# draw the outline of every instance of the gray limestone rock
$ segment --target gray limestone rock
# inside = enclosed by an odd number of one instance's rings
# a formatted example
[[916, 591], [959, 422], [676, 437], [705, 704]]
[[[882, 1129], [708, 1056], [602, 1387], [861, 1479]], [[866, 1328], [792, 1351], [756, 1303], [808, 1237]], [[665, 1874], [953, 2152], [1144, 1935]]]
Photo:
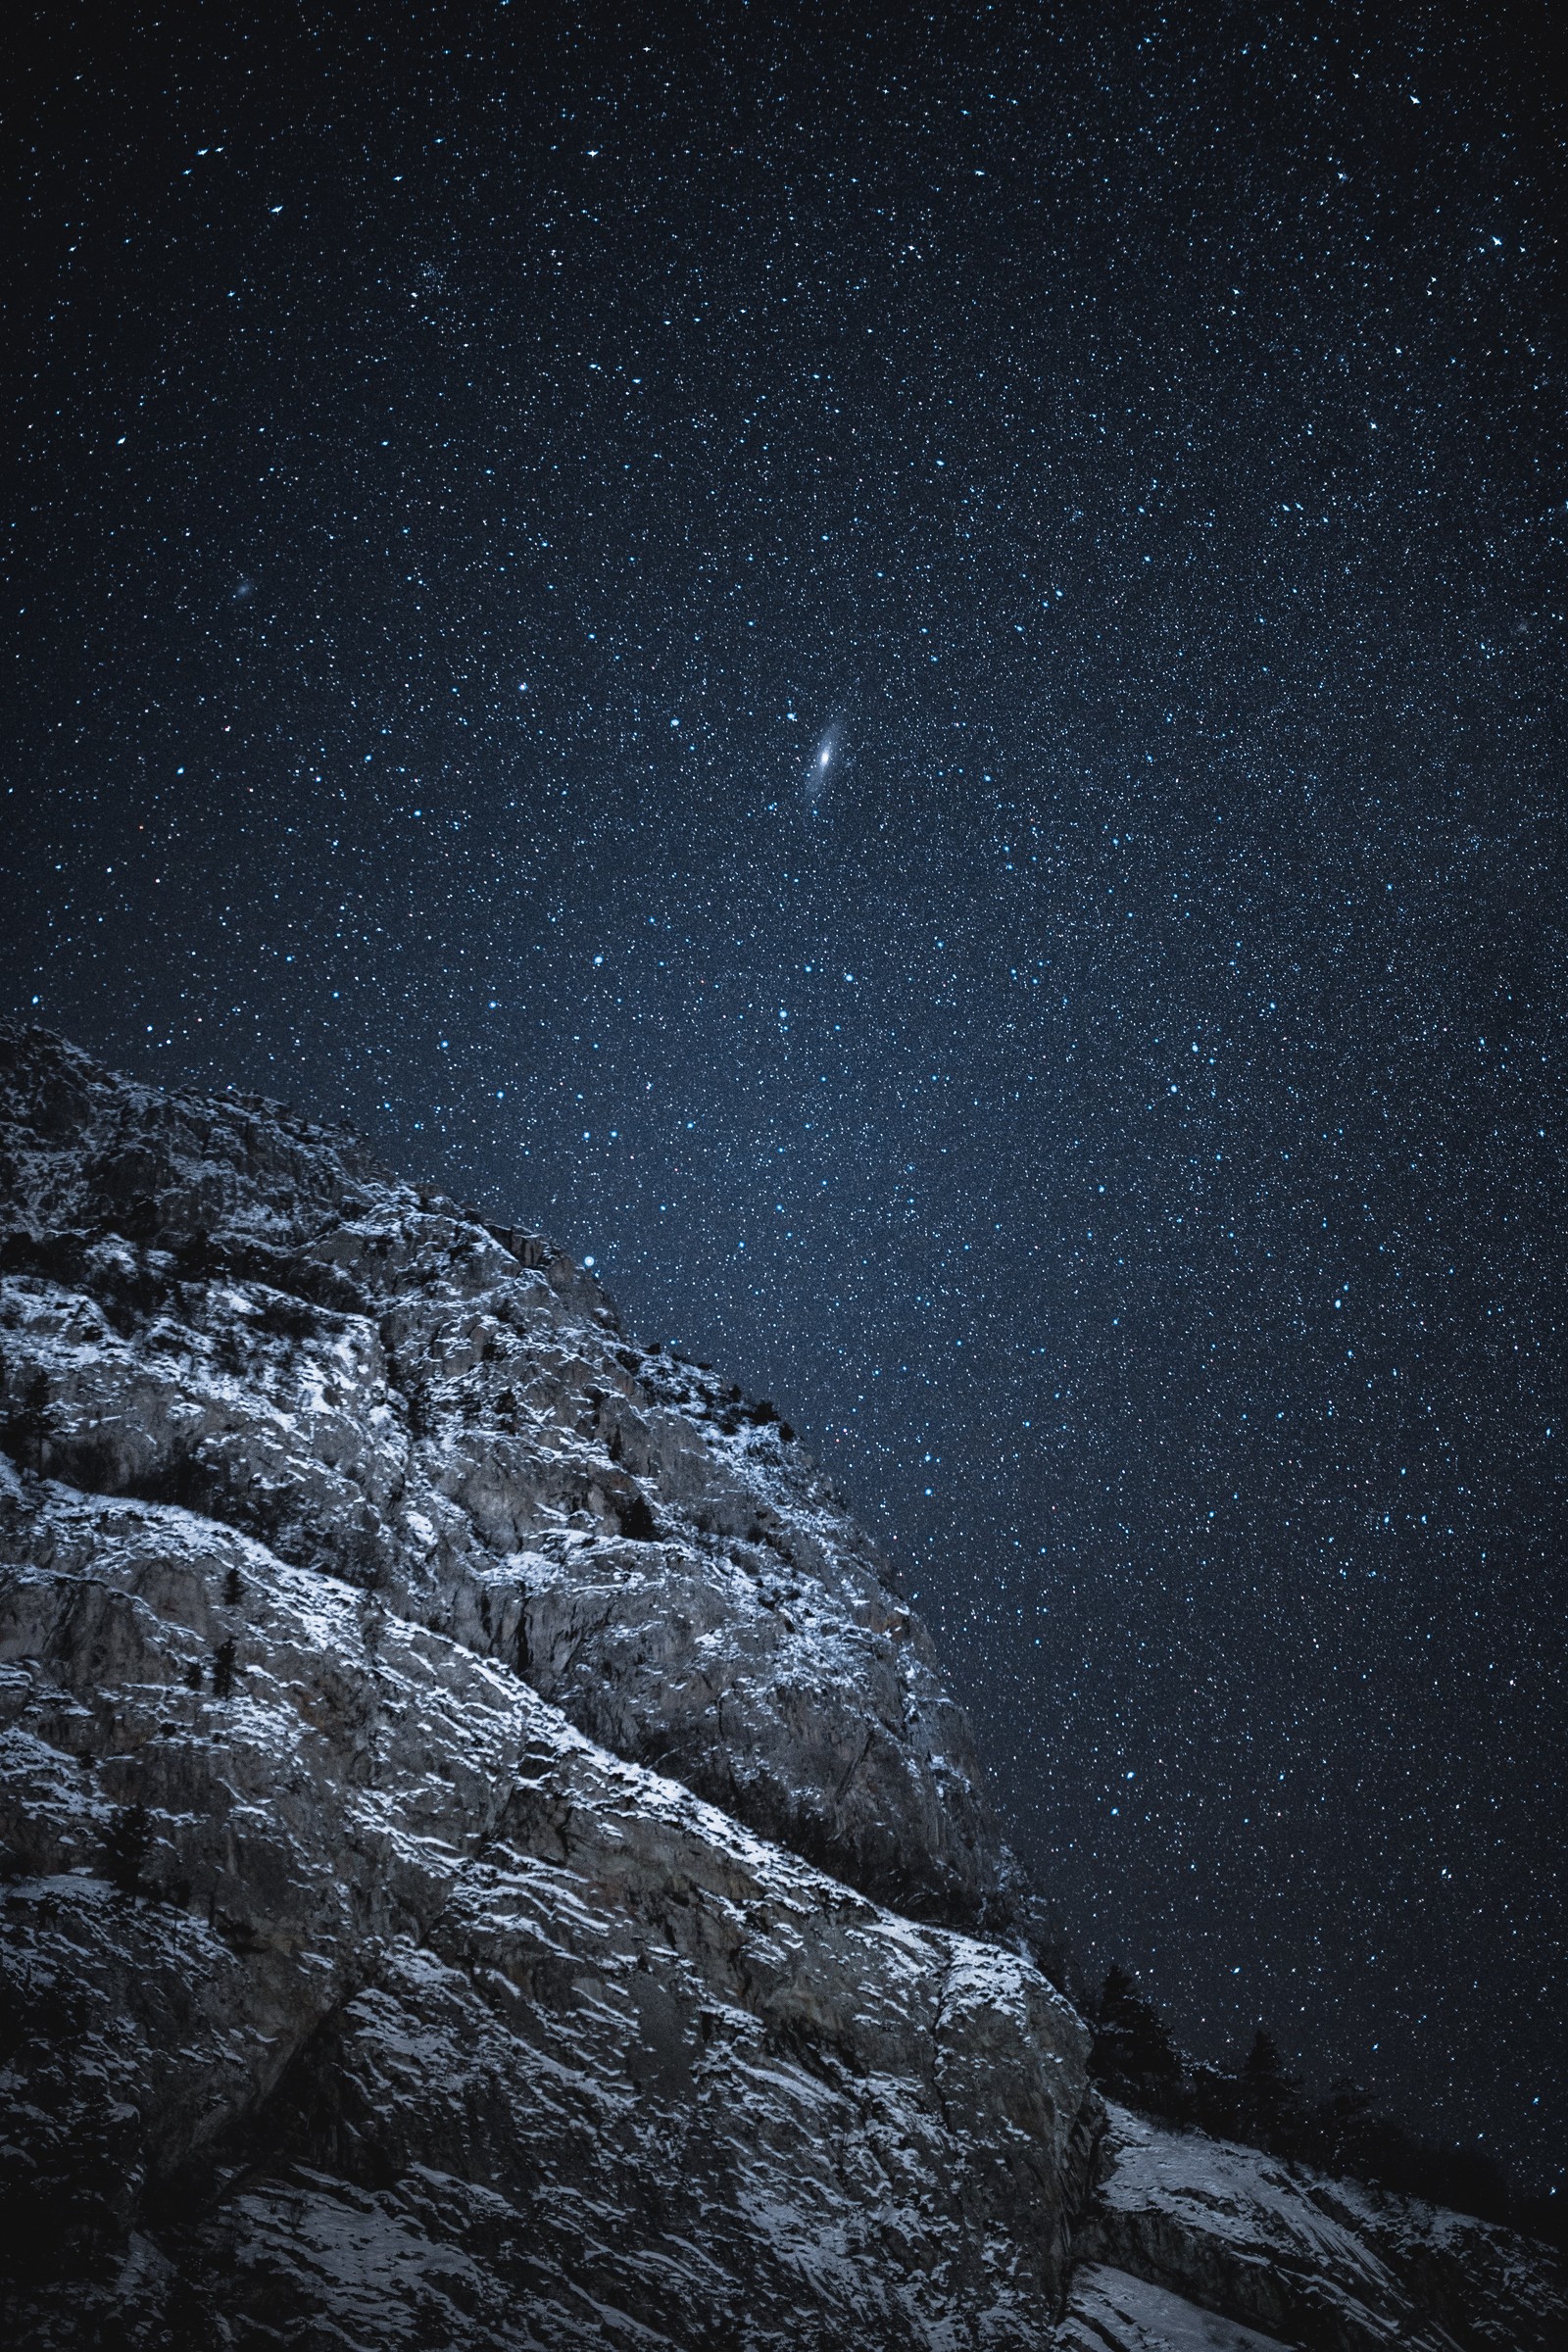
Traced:
[[0, 2328], [37, 2352], [1544, 2352], [1563, 2311], [1549, 2261], [1501, 2232], [1115, 2114], [1105, 2138], [1065, 1952], [999, 1839], [966, 1726], [885, 1565], [774, 1413], [696, 1365], [632, 1344], [595, 1281], [541, 1240], [385, 1175], [348, 1138], [258, 1102], [162, 1093], [114, 1076], [43, 1033], [0, 1025]]
[[[1075, 2014], [1020, 1954], [895, 1916], [656, 1774], [587, 1740], [510, 1668], [177, 1505], [87, 1497], [6, 1470], [3, 1477], [5, 1718], [0, 1826], [13, 1870], [4, 1902], [13, 2115], [5, 2183], [31, 2341], [295, 2343], [1033, 2345], [1061, 2287], [1086, 2035]], [[146, 1809], [131, 1875], [111, 1844], [133, 1805]], [[213, 1694], [209, 1661], [234, 1642], [230, 1694]]]
[[667, 1773], [876, 1897], [923, 1918], [996, 1930], [1015, 1924], [1019, 1905], [965, 1722], [943, 1686], [928, 1637], [841, 1503], [772, 1413], [693, 1365], [629, 1345], [598, 1284], [547, 1245], [378, 1172], [351, 1139], [255, 1102], [162, 1094], [113, 1076], [43, 1033], [0, 1029], [0, 1406], [17, 1462], [82, 1491], [176, 1503], [257, 1538], [281, 1559], [341, 1580], [515, 1668], [596, 1740]]
[[1090, 2150], [1084, 2026], [1020, 1948], [961, 1932], [1016, 1928], [1018, 1907], [968, 1740], [920, 1629], [838, 1501], [772, 1415], [694, 1367], [631, 1348], [597, 1286], [543, 1244], [378, 1174], [348, 1140], [257, 1104], [159, 1096], [32, 1032], [0, 1039], [0, 1784], [7, 2124], [0, 2149], [12, 2333], [39, 2344], [1019, 2345], [1039, 2343], [1056, 2310]]
[[1546, 2253], [1500, 2229], [1195, 2132], [1178, 2132], [1112, 2105], [1101, 2151], [1099, 2191], [1074, 2245], [1078, 2256], [1122, 2270], [1203, 2308], [1313, 2352], [1555, 2352], [1568, 2338], [1568, 2311], [1558, 2268]]
[[1075, 2271], [1063, 2319], [1055, 2340], [1060, 2352], [1287, 2352], [1278, 2338], [1263, 2335], [1132, 2275], [1102, 2264], [1085, 2263]]

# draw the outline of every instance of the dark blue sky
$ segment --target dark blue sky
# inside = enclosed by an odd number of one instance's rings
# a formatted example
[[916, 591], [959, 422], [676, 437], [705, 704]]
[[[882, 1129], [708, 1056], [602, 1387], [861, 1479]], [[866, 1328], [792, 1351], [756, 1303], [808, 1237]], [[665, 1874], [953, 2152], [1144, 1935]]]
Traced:
[[1561, 2154], [1562, 1086], [1563, 152], [1541, 19], [1528, 11], [1019, 8], [825, 11], [729, 5], [691, 10], [432, 9], [41, 16], [36, 68], [12, 82], [19, 207], [7, 305], [16, 378], [8, 568], [5, 999], [137, 1072], [270, 1091], [368, 1129], [395, 1164], [539, 1222], [596, 1260], [632, 1322], [772, 1393], [882, 1533], [940, 1634], [1026, 1859], [1098, 1964], [1128, 1959], [1204, 2054], [1265, 2020], [1319, 2083], [1348, 2068], [1423, 2130], [1498, 2146], [1539, 2183]]

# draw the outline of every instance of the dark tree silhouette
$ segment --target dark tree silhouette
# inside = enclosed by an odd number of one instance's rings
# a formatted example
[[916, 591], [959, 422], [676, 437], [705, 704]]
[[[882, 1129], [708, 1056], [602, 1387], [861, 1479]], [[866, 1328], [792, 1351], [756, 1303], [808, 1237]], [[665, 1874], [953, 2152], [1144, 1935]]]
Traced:
[[221, 1699], [228, 1699], [233, 1693], [236, 1665], [236, 1646], [233, 1638], [226, 1638], [215, 1651], [212, 1670], [213, 1694]]
[[1299, 2120], [1299, 2083], [1286, 2072], [1277, 2043], [1264, 2028], [1259, 2027], [1239, 2074], [1241, 2115], [1244, 2131], [1257, 2144], [1283, 2152], [1282, 2143]]
[[1181, 2055], [1159, 2011], [1142, 1994], [1132, 1974], [1115, 1964], [1107, 1971], [1097, 2010], [1096, 2033], [1088, 2066], [1095, 2079], [1113, 2087], [1134, 2104], [1172, 2114], [1180, 2101], [1184, 2070]]
[[1308, 2103], [1267, 2029], [1258, 2028], [1244, 2057], [1230, 2067], [1184, 2059], [1156, 2006], [1143, 1994], [1130, 1971], [1113, 1965], [1094, 2007], [1095, 2036], [1089, 2060], [1090, 2074], [1110, 2095], [1145, 2113], [1298, 2161], [1338, 2178], [1352, 2178], [1490, 2221], [1504, 2222], [1560, 2245], [1568, 2236], [1555, 2198], [1514, 2199], [1503, 2168], [1483, 2147], [1437, 2146], [1421, 2140], [1394, 2117], [1375, 2111], [1367, 2093], [1348, 2078], [1337, 2082], [1327, 2096]]

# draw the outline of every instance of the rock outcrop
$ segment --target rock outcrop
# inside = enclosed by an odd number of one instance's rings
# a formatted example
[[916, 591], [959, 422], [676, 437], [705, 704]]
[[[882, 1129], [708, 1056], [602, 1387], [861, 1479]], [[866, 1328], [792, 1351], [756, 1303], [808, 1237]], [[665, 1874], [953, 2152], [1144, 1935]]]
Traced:
[[7, 2340], [37, 2346], [680, 2351], [1217, 2344], [1545, 2345], [1552, 2323], [1548, 2274], [1502, 2234], [1355, 2193], [1282, 2187], [1264, 2159], [1116, 2119], [1107, 2142], [1063, 1968], [998, 1835], [965, 1724], [885, 1566], [773, 1412], [687, 1362], [632, 1345], [596, 1283], [544, 1242], [385, 1175], [349, 1139], [259, 1102], [164, 1094], [116, 1077], [39, 1031], [0, 1028], [0, 2261]]
[[212, 1103], [126, 1085], [36, 1037], [12, 1043], [0, 1145], [7, 1191], [5, 1343], [13, 1453], [48, 1477], [79, 1488], [173, 1503], [256, 1537], [279, 1558], [381, 1594], [384, 1605], [515, 1667], [592, 1737], [689, 1785], [751, 1825], [909, 1914], [972, 1927], [1006, 1914], [1005, 1866], [964, 1721], [940, 1681], [929, 1641], [838, 1499], [786, 1440], [776, 1417], [692, 1365], [628, 1345], [596, 1281], [537, 1237], [489, 1227], [452, 1202], [379, 1175], [348, 1138], [238, 1100]]
[[[1111, 2297], [1118, 2271], [1274, 2340], [1325, 2352], [1508, 2352], [1568, 2342], [1560, 2278], [1544, 2253], [1498, 2228], [1195, 2132], [1179, 2133], [1112, 2105], [1099, 2158], [1100, 2186], [1073, 2248], [1088, 2266], [1075, 2282], [1077, 2297]], [[1094, 2342], [1092, 2331], [1068, 2341]]]

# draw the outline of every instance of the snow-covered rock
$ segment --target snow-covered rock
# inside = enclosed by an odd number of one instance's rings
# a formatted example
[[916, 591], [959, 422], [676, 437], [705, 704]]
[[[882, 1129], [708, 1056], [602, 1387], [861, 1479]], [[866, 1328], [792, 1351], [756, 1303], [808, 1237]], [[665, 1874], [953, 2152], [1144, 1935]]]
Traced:
[[[68, 2286], [37, 2280], [43, 2341], [78, 2342], [86, 2312], [119, 2313], [119, 2271], [139, 2232], [155, 2244], [146, 2338], [246, 2321], [239, 2341], [293, 2341], [305, 2323], [366, 2342], [674, 2343], [744, 2319], [755, 2344], [831, 2341], [1035, 2344], [1063, 2274], [1063, 2178], [1084, 2091], [1082, 2026], [1019, 1954], [897, 1917], [662, 1778], [588, 1741], [511, 1669], [178, 1506], [83, 1496], [4, 1468], [0, 1547], [12, 1563], [0, 1619], [9, 1675], [0, 1811], [14, 1875], [4, 1896], [12, 2003], [10, 2199]], [[105, 1878], [106, 1843], [133, 1800], [148, 1809], [135, 1896]], [[244, 1646], [229, 1697], [190, 1687], [226, 1639]]]
[[517, 1669], [593, 1738], [673, 1775], [754, 1826], [906, 1912], [957, 1925], [1006, 1925], [1017, 1906], [966, 1723], [942, 1684], [928, 1637], [839, 1500], [770, 1412], [692, 1364], [629, 1345], [597, 1282], [539, 1238], [500, 1227], [375, 1169], [352, 1139], [256, 1102], [163, 1094], [113, 1076], [40, 1032], [0, 1036], [0, 1334], [13, 1455], [48, 1477], [90, 1491], [176, 1502], [258, 1538], [282, 1559], [339, 1579]]
[[37, 2352], [1122, 2352], [1388, 2344], [1490, 2352], [1551, 2342], [1548, 2270], [1505, 2235], [1117, 2116], [1108, 2141], [1047, 1927], [999, 1839], [969, 1738], [921, 1629], [870, 1545], [776, 1417], [700, 1368], [630, 1343], [597, 1284], [544, 1242], [384, 1175], [351, 1140], [260, 1102], [157, 1094], [37, 1032], [0, 1026], [0, 2328]]
[[1221, 2317], [1142, 2278], [1102, 2264], [1085, 2263], [1074, 2272], [1066, 2312], [1056, 2337], [1058, 2352], [1285, 2352], [1280, 2341]]
[[1568, 2316], [1555, 2264], [1506, 2230], [1353, 2181], [1338, 2180], [1199, 2132], [1177, 2132], [1112, 2105], [1101, 2148], [1099, 2192], [1075, 2243], [1078, 2255], [1114, 2266], [1219, 2314], [1315, 2352], [1383, 2352], [1386, 2346], [1426, 2352], [1522, 2352], [1529, 2346], [1544, 2352], [1568, 2342]]
[[5, 1040], [0, 1826], [7, 2005], [3, 2183], [20, 2331], [37, 2343], [461, 2344], [1035, 2345], [1064, 2283], [1068, 2220], [1092, 2151], [1083, 2024], [1023, 1952], [942, 1923], [1005, 1915], [1004, 1866], [966, 1735], [918, 1628], [835, 1499], [776, 1424], [693, 1368], [629, 1348], [596, 1286], [550, 1250], [376, 1175], [347, 1142], [255, 1106], [158, 1097], [33, 1034]]

